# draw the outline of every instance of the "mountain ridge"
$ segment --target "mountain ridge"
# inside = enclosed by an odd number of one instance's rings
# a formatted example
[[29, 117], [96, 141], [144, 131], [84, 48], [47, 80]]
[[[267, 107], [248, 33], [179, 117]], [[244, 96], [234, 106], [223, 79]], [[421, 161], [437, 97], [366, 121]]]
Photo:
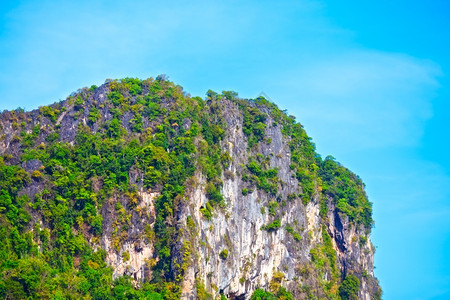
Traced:
[[[2, 198], [0, 202], [3, 246], [1, 291], [5, 297], [118, 298], [129, 297], [159, 299], [212, 299], [217, 297], [235, 299], [291, 299], [295, 298], [362, 299], [381, 298], [381, 290], [373, 273], [373, 246], [370, 241], [370, 230], [373, 223], [371, 206], [360, 178], [330, 157], [322, 159], [301, 125], [263, 97], [250, 100], [240, 99], [235, 92], [225, 91], [220, 94], [208, 90], [206, 100], [189, 95], [162, 75], [156, 78], [109, 80], [101, 86], [81, 89], [63, 101], [28, 112], [20, 110], [0, 114], [1, 144]], [[57, 275], [55, 281], [39, 282], [28, 273], [30, 264], [41, 273], [52, 272]], [[76, 281], [69, 289], [64, 289], [64, 279], [69, 275]]]

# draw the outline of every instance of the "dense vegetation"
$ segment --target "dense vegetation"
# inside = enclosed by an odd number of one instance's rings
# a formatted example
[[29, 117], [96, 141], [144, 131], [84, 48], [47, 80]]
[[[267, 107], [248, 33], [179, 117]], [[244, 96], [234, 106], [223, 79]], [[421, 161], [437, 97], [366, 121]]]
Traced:
[[319, 173], [323, 182], [323, 192], [325, 195], [337, 200], [337, 207], [340, 212], [348, 216], [350, 220], [364, 224], [366, 227], [371, 228], [373, 222], [372, 215], [372, 208], [371, 203], [367, 201], [367, 197], [364, 191], [364, 185], [360, 178], [341, 165], [332, 157], [328, 156], [320, 165], [320, 169]]
[[[111, 82], [107, 101], [93, 104], [89, 109], [88, 124], [79, 123], [74, 145], [59, 141], [59, 129], [57, 125], [43, 129], [49, 130], [45, 143], [35, 143], [40, 126], [30, 135], [22, 130], [21, 162], [39, 161], [40, 167], [29, 174], [20, 167], [6, 165], [3, 158], [0, 162], [2, 226], [1, 237], [9, 242], [2, 245], [2, 270], [4, 275], [0, 288], [0, 293], [16, 298], [35, 297], [48, 297], [52, 294], [68, 297], [75, 297], [89, 294], [93, 298], [117, 297], [116, 291], [136, 297], [146, 297], [157, 292], [167, 298], [178, 298], [179, 288], [173, 283], [174, 275], [170, 275], [171, 253], [171, 244], [175, 236], [174, 228], [167, 225], [167, 220], [172, 217], [175, 204], [183, 195], [187, 178], [191, 177], [197, 168], [201, 169], [208, 179], [207, 191], [213, 205], [221, 204], [220, 184], [221, 166], [226, 160], [217, 143], [223, 136], [224, 131], [220, 125], [220, 116], [208, 114], [205, 108], [214, 109], [214, 105], [207, 107], [205, 102], [199, 98], [186, 97], [180, 88], [160, 78], [143, 82], [133, 79]], [[153, 284], [146, 284], [139, 291], [133, 288], [130, 279], [124, 278], [112, 282], [111, 269], [104, 263], [105, 255], [101, 250], [93, 251], [86, 239], [97, 242], [102, 233], [102, 209], [113, 196], [123, 200], [115, 203], [116, 220], [113, 224], [114, 245], [118, 249], [127, 236], [127, 231], [134, 214], [139, 214], [137, 196], [138, 185], [160, 191], [161, 195], [156, 202], [157, 218], [153, 229], [147, 230], [149, 239], [154, 239], [158, 261], [153, 269]], [[75, 118], [80, 117], [89, 104], [87, 100], [96, 89], [92, 88], [78, 93], [70, 97], [67, 104], [75, 106]], [[48, 117], [53, 124], [65, 106], [58, 105], [42, 108], [40, 118]], [[25, 194], [17, 193], [30, 183], [43, 186], [42, 190], [31, 199]], [[112, 114], [111, 119], [97, 123], [106, 109]], [[42, 214], [42, 222], [34, 222], [30, 232], [33, 216], [38, 213]], [[182, 125], [188, 115], [192, 125], [186, 130]], [[128, 125], [123, 123], [124, 116], [133, 112]], [[140, 176], [130, 179], [133, 170], [139, 170]], [[53, 279], [40, 277], [35, 274], [47, 274]], [[143, 119], [152, 123], [144, 129]], [[71, 278], [70, 288], [67, 288], [67, 277]], [[200, 138], [196, 147], [193, 141]]]
[[[108, 94], [102, 102], [93, 96], [102, 88], [94, 86], [80, 90], [61, 103], [42, 107], [33, 116], [20, 109], [0, 115], [4, 124], [9, 122], [16, 133], [10, 145], [15, 150], [0, 157], [0, 240], [0, 297], [13, 299], [36, 298], [72, 299], [83, 297], [98, 299], [178, 299], [185, 266], [174, 260], [172, 250], [178, 234], [173, 219], [178, 203], [183, 200], [187, 186], [193, 181], [197, 172], [204, 175], [206, 182], [205, 192], [209, 200], [201, 210], [205, 219], [212, 220], [215, 210], [226, 205], [221, 192], [223, 176], [235, 176], [222, 172], [230, 163], [231, 157], [219, 144], [225, 138], [226, 123], [223, 116], [222, 99], [227, 99], [237, 104], [243, 115], [243, 131], [248, 140], [248, 152], [262, 142], [270, 143], [265, 136], [266, 126], [282, 126], [282, 133], [288, 137], [291, 154], [291, 168], [299, 182], [302, 193], [291, 198], [301, 198], [305, 206], [315, 196], [319, 196], [326, 210], [329, 198], [355, 224], [372, 225], [371, 206], [367, 199], [361, 180], [329, 156], [324, 161], [315, 152], [314, 145], [299, 123], [262, 97], [251, 101], [239, 99], [234, 92], [217, 93], [208, 91], [206, 100], [190, 96], [163, 76], [159, 76], [154, 80], [123, 79], [108, 82], [103, 88]], [[149, 263], [152, 267], [151, 281], [142, 283], [137, 290], [131, 278], [125, 276], [112, 280], [112, 270], [105, 262], [106, 253], [98, 246], [106, 225], [111, 225], [114, 248], [118, 251], [127, 239], [131, 226], [142, 226], [142, 238], [155, 246], [155, 257]], [[243, 170], [242, 178], [249, 186], [241, 191], [244, 196], [256, 188], [276, 198], [279, 189], [278, 170], [270, 167], [268, 159], [260, 155], [252, 155]], [[134, 219], [149, 218], [140, 210], [138, 192], [142, 189], [159, 192], [155, 203], [156, 219], [153, 227], [133, 224]], [[330, 245], [329, 236], [324, 228], [323, 247], [311, 250], [312, 259], [319, 269], [327, 263], [333, 272], [334, 284], [338, 284], [335, 254]], [[251, 299], [292, 299], [292, 294], [279, 287], [271, 292], [256, 290]], [[73, 144], [61, 138], [69, 129], [62, 126], [59, 119], [66, 112], [76, 125]], [[351, 299], [357, 284], [352, 277], [347, 276], [339, 291], [341, 297]], [[282, 227], [274, 206], [269, 207], [269, 214], [274, 218], [273, 222], [264, 226], [263, 230], [274, 231]], [[302, 238], [291, 226], [286, 230], [298, 241]], [[219, 256], [225, 261], [228, 256], [228, 250], [224, 249]], [[123, 260], [129, 259], [129, 254], [123, 252]], [[269, 117], [273, 122], [267, 125]]]
[[339, 288], [339, 293], [342, 299], [343, 300], [357, 300], [358, 298], [358, 293], [360, 285], [360, 283], [359, 279], [355, 276], [351, 274], [347, 276], [346, 277], [344, 281], [343, 281], [341, 286]]

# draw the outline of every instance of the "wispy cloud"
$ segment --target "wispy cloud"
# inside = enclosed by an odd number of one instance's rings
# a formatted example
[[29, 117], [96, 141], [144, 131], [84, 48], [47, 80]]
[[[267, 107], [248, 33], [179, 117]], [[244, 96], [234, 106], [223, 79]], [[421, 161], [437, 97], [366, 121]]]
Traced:
[[341, 145], [351, 151], [367, 148], [377, 148], [397, 146], [416, 146], [423, 133], [424, 122], [432, 116], [431, 102], [439, 84], [437, 79], [441, 72], [439, 67], [434, 63], [399, 54], [348, 48], [347, 52], [323, 58], [288, 70], [284, 76], [283, 88], [296, 86], [289, 98], [293, 112], [309, 127], [314, 130], [313, 135], [320, 138], [319, 146]]

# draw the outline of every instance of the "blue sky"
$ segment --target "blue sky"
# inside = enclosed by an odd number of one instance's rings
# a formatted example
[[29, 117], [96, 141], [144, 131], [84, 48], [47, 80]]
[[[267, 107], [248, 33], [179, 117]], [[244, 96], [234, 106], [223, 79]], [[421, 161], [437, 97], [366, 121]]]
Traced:
[[374, 204], [376, 226], [373, 232], [373, 240], [377, 248], [375, 260], [376, 273], [384, 290], [384, 299], [450, 299], [450, 145], [449, 138], [450, 102], [450, 1], [333, 1], [323, 1], [96, 1], [1, 1], [0, 10], [0, 109], [33, 109], [62, 99], [80, 87], [102, 84], [106, 78], [138, 77], [146, 78], [163, 73], [193, 95], [204, 96], [207, 90], [236, 90], [241, 97], [255, 97], [262, 91], [302, 123], [324, 157], [329, 153], [362, 177], [366, 184], [369, 197]]

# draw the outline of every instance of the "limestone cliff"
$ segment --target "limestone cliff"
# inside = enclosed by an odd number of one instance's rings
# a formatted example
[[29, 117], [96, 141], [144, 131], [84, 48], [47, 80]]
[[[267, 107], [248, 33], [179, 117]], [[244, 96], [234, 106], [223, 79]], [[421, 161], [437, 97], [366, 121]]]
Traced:
[[[74, 293], [96, 297], [105, 293], [111, 296], [151, 293], [152, 297], [191, 299], [249, 299], [257, 289], [280, 299], [354, 299], [380, 299], [381, 291], [373, 272], [374, 247], [370, 241], [372, 213], [361, 179], [330, 157], [321, 158], [300, 124], [263, 98], [242, 100], [233, 92], [216, 93], [209, 91], [205, 100], [189, 95], [162, 76], [156, 79], [108, 81], [103, 86], [81, 89], [62, 102], [30, 112], [20, 110], [3, 112], [0, 117], [0, 141], [1, 167], [15, 169], [23, 178], [14, 190], [0, 186], [9, 193], [12, 203], [28, 217], [20, 224], [7, 214], [14, 209], [2, 203], [2, 228], [16, 230], [21, 238], [29, 237], [29, 249], [17, 252], [13, 241], [8, 249], [19, 262], [30, 256], [37, 256], [63, 275], [70, 268], [81, 283], [89, 278], [88, 270], [103, 270], [105, 287], [91, 284], [88, 288], [74, 288]], [[67, 263], [61, 266], [51, 260], [55, 252], [67, 256]], [[14, 279], [3, 269], [3, 280], [7, 283]], [[115, 288], [127, 285], [120, 280], [127, 280], [133, 288], [129, 290]], [[5, 297], [12, 294], [5, 283]], [[25, 295], [33, 295], [23, 286]]]

